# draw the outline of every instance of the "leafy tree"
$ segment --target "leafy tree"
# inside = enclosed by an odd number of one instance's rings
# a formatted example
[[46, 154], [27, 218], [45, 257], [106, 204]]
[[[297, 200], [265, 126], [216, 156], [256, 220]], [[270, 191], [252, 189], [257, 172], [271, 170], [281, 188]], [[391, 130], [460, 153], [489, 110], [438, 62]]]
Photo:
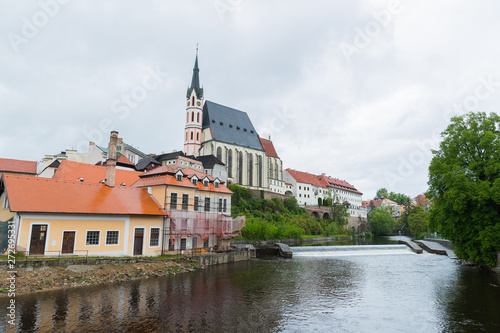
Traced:
[[410, 213], [408, 217], [408, 222], [410, 233], [411, 235], [416, 236], [426, 232], [427, 230], [427, 213], [424, 209], [424, 208], [418, 206], [414, 206], [411, 211], [411, 215]]
[[433, 203], [429, 211], [429, 225], [432, 230], [438, 231], [453, 243], [458, 257], [479, 264], [494, 266], [496, 262], [496, 251], [500, 250], [500, 118], [496, 113], [488, 114], [482, 112], [453, 117], [450, 124], [442, 134], [443, 140], [440, 144], [440, 149], [433, 152], [433, 157], [429, 167], [429, 190], [427, 195]]
[[388, 197], [388, 190], [385, 188], [380, 188], [376, 193], [375, 199], [386, 198]]
[[369, 218], [369, 222], [372, 228], [372, 232], [376, 235], [388, 234], [392, 232], [396, 224], [396, 222], [389, 211], [379, 206], [378, 208], [371, 212]]
[[405, 194], [401, 193], [396, 193], [391, 191], [388, 195], [387, 198], [399, 204], [397, 205], [403, 205], [406, 201], [410, 199], [410, 197]]

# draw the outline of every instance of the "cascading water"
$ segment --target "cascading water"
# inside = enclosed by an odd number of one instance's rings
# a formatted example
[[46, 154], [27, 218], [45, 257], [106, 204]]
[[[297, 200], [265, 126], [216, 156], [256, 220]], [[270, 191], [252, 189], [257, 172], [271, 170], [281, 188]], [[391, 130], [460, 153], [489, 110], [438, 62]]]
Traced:
[[405, 245], [401, 245], [397, 244], [395, 245], [365, 245], [343, 246], [312, 246], [290, 247], [293, 253], [293, 257], [316, 256], [342, 256], [365, 255], [385, 255], [408, 254], [415, 254]]

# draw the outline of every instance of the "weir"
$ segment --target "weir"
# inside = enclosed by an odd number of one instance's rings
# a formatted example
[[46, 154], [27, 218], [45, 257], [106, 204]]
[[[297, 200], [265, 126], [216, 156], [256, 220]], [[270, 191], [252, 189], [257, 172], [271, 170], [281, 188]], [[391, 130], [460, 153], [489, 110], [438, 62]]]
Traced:
[[364, 245], [342, 246], [312, 246], [294, 247], [290, 247], [294, 257], [303, 256], [343, 256], [366, 255], [381, 255], [388, 254], [392, 255], [397, 254], [415, 254], [405, 245], [396, 244], [394, 245]]

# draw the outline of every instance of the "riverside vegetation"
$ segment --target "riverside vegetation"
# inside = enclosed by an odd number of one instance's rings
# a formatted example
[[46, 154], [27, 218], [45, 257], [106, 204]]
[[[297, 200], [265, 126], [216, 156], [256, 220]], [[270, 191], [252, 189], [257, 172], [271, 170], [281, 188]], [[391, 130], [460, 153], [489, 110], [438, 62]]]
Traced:
[[304, 209], [299, 206], [296, 199], [292, 197], [282, 200], [278, 198], [268, 199], [264, 199], [262, 194], [260, 199], [255, 199], [250, 190], [235, 184], [230, 184], [229, 188], [234, 193], [232, 197], [232, 213], [233, 217], [240, 215], [246, 215], [246, 225], [242, 232], [243, 239], [248, 240], [289, 239], [298, 239], [310, 236], [341, 236], [348, 235], [350, 232], [343, 227], [346, 223], [347, 213], [342, 207], [332, 207], [332, 219], [321, 219], [309, 217]]

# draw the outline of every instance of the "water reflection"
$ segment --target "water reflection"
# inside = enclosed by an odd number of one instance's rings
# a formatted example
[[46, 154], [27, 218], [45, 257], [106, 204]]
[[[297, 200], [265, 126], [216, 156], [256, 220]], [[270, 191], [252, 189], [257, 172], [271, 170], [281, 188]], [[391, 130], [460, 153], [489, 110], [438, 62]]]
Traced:
[[[353, 332], [444, 332], [499, 331], [500, 319], [497, 315], [500, 309], [500, 280], [498, 276], [472, 268], [460, 266], [443, 255], [395, 255], [328, 257], [302, 257], [291, 260], [277, 259], [252, 261], [212, 267], [204, 271], [163, 278], [154, 278], [94, 287], [86, 287], [16, 297], [18, 309], [18, 331], [64, 332], [220, 332], [332, 331]], [[7, 329], [6, 318], [0, 318], [0, 331]], [[0, 307], [6, 306], [8, 299], [1, 298]]]

